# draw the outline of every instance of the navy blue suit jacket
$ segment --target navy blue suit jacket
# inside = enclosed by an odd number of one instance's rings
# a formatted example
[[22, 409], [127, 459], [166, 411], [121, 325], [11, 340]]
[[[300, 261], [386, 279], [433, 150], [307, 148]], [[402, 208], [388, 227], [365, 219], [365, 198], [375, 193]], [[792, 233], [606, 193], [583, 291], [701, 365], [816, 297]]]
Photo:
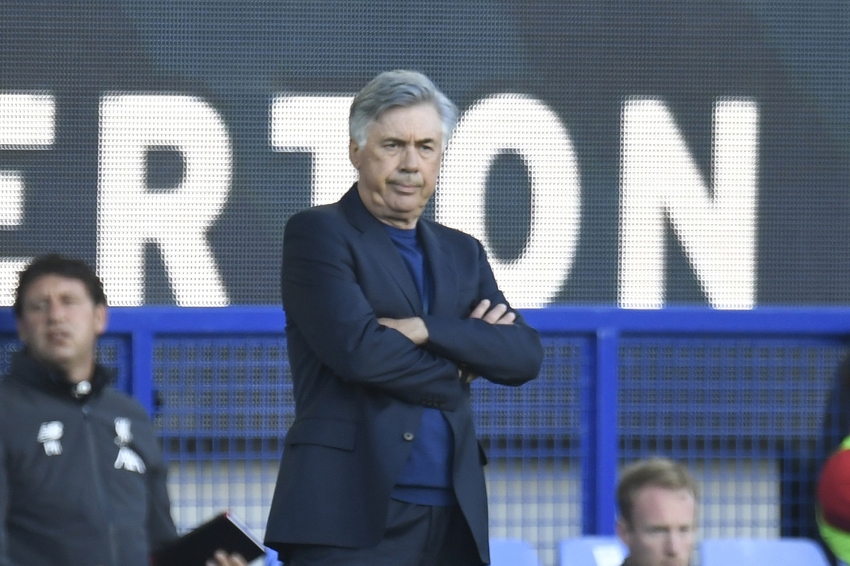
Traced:
[[[430, 314], [424, 314], [415, 282], [383, 226], [363, 205], [355, 185], [338, 203], [312, 208], [292, 216], [285, 228], [282, 273], [282, 294], [295, 401], [295, 421], [288, 431], [266, 532], [266, 543], [286, 554], [286, 544], [298, 543], [358, 548], [376, 545], [383, 535], [391, 491], [407, 459], [425, 406], [442, 409], [454, 433], [453, 479], [456, 495], [483, 564], [489, 562], [487, 503], [482, 465], [487, 461], [475, 434], [469, 387], [457, 377], [460, 365], [493, 382], [516, 386], [536, 377], [543, 359], [539, 334], [518, 315], [514, 325], [494, 325], [468, 317], [473, 307], [486, 298], [494, 304], [507, 302], [498, 288], [480, 242], [468, 235], [421, 218], [417, 226], [434, 282], [434, 298]], [[378, 317], [404, 318], [422, 316], [429, 331], [429, 342], [420, 348], [398, 331], [378, 324]]]

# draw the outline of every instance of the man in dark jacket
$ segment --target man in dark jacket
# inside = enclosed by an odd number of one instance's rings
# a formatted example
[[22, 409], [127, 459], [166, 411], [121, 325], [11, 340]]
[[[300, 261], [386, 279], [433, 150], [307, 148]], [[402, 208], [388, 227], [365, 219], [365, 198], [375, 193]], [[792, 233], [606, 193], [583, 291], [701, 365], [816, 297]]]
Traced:
[[[111, 388], [109, 371], [95, 362], [95, 346], [107, 323], [106, 300], [100, 280], [83, 262], [52, 255], [37, 259], [21, 273], [14, 308], [18, 334], [26, 349], [14, 355], [10, 374], [0, 382], [0, 566], [149, 566], [149, 552], [178, 536], [170, 515], [170, 505], [166, 487], [166, 471], [152, 425], [143, 408], [135, 400]], [[212, 559], [220, 566], [237, 566], [246, 564], [241, 558], [218, 553]]]
[[499, 289], [482, 245], [474, 237], [420, 217], [435, 188], [441, 158], [456, 120], [457, 109], [423, 74], [394, 70], [377, 76], [353, 99], [350, 115], [350, 160], [358, 171], [358, 181], [338, 203], [299, 212], [286, 223], [281, 280], [288, 350], [292, 370], [296, 418], [288, 432], [266, 532], [266, 545], [280, 551], [290, 566], [471, 566], [489, 563], [487, 502], [483, 466], [486, 459], [476, 437], [469, 385], [476, 376], [505, 385], [519, 385], [538, 376], [543, 356], [540, 337], [510, 305]]

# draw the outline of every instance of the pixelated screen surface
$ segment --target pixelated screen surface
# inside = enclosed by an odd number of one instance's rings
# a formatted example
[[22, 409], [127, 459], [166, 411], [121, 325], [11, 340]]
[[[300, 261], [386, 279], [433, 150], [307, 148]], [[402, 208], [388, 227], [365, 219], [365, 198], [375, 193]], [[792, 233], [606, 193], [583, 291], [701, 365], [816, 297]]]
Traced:
[[27, 259], [53, 250], [81, 257], [98, 267], [112, 305], [171, 304], [182, 306], [277, 303], [283, 225], [296, 210], [337, 199], [357, 176], [347, 158], [347, 106], [354, 93], [383, 69], [410, 68], [425, 72], [461, 108], [461, 120], [444, 158], [437, 194], [425, 215], [474, 234], [484, 243], [501, 286], [514, 305], [598, 304], [645, 308], [684, 303], [733, 309], [772, 304], [848, 304], [850, 267], [847, 181], [850, 165], [850, 32], [847, 3], [838, 1], [741, 0], [725, 2], [496, 0], [400, 2], [277, 1], [85, 0], [79, 2], [6, 0], [0, 8], [0, 304], [10, 304], [15, 274]]

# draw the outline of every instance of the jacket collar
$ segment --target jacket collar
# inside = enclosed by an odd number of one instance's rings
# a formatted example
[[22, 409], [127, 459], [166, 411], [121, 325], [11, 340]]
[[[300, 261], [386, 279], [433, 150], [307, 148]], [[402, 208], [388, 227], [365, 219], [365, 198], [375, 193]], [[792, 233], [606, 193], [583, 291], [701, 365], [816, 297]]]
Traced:
[[[371, 214], [362, 202], [355, 183], [339, 202], [346, 218], [362, 235], [367, 244], [386, 259], [383, 265], [402, 290], [414, 312], [418, 315], [422, 314], [421, 300], [414, 281], [381, 222]], [[435, 232], [435, 223], [421, 217], [417, 223], [417, 228], [434, 284], [434, 301], [431, 311], [435, 314], [447, 309], [452, 312], [456, 290], [456, 274], [450, 267], [455, 264], [445, 260], [448, 253]]]
[[25, 350], [14, 353], [8, 378], [29, 387], [35, 388], [59, 397], [68, 398], [82, 402], [88, 399], [96, 397], [113, 382], [114, 372], [96, 363], [94, 374], [89, 382], [90, 388], [86, 393], [85, 388], [69, 382], [64, 375], [43, 365], [36, 360]]
[[434, 288], [434, 301], [431, 310], [433, 314], [454, 314], [458, 290], [456, 264], [451, 258], [451, 252], [444, 239], [439, 238], [436, 232], [437, 224], [421, 218], [418, 223], [420, 240], [424, 249], [432, 276]]

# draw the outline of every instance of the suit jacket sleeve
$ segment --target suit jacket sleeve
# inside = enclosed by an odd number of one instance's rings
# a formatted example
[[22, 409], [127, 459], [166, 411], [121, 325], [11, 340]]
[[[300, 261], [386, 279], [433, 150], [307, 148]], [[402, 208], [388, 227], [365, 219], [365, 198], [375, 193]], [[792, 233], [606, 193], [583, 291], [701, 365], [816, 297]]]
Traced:
[[425, 398], [438, 398], [445, 401], [440, 408], [453, 411], [466, 395], [458, 377], [457, 364], [428, 350], [418, 347], [400, 333], [379, 324], [375, 313], [362, 288], [361, 277], [385, 278], [386, 274], [364, 274], [351, 249], [359, 235], [345, 232], [344, 221], [326, 211], [311, 209], [295, 215], [288, 221], [285, 229], [282, 271], [282, 298], [287, 317], [288, 336], [293, 325], [303, 338], [310, 352], [340, 378], [374, 388], [413, 404], [421, 404]]
[[[427, 349], [454, 362], [491, 381], [507, 385], [519, 385], [537, 377], [542, 363], [543, 351], [539, 333], [527, 324], [521, 314], [516, 312], [516, 321], [510, 325], [496, 325], [477, 319], [441, 316], [423, 316], [429, 331], [429, 341]], [[478, 282], [477, 297], [470, 306], [470, 310], [482, 300], [487, 299], [494, 305], [501, 303], [510, 306], [503, 294], [499, 289], [483, 248], [474, 238], [477, 254]]]
[[9, 535], [7, 527], [7, 521], [10, 503], [9, 498], [9, 483], [7, 470], [6, 453], [5, 446], [0, 438], [0, 566], [14, 566], [8, 554], [8, 539]]

